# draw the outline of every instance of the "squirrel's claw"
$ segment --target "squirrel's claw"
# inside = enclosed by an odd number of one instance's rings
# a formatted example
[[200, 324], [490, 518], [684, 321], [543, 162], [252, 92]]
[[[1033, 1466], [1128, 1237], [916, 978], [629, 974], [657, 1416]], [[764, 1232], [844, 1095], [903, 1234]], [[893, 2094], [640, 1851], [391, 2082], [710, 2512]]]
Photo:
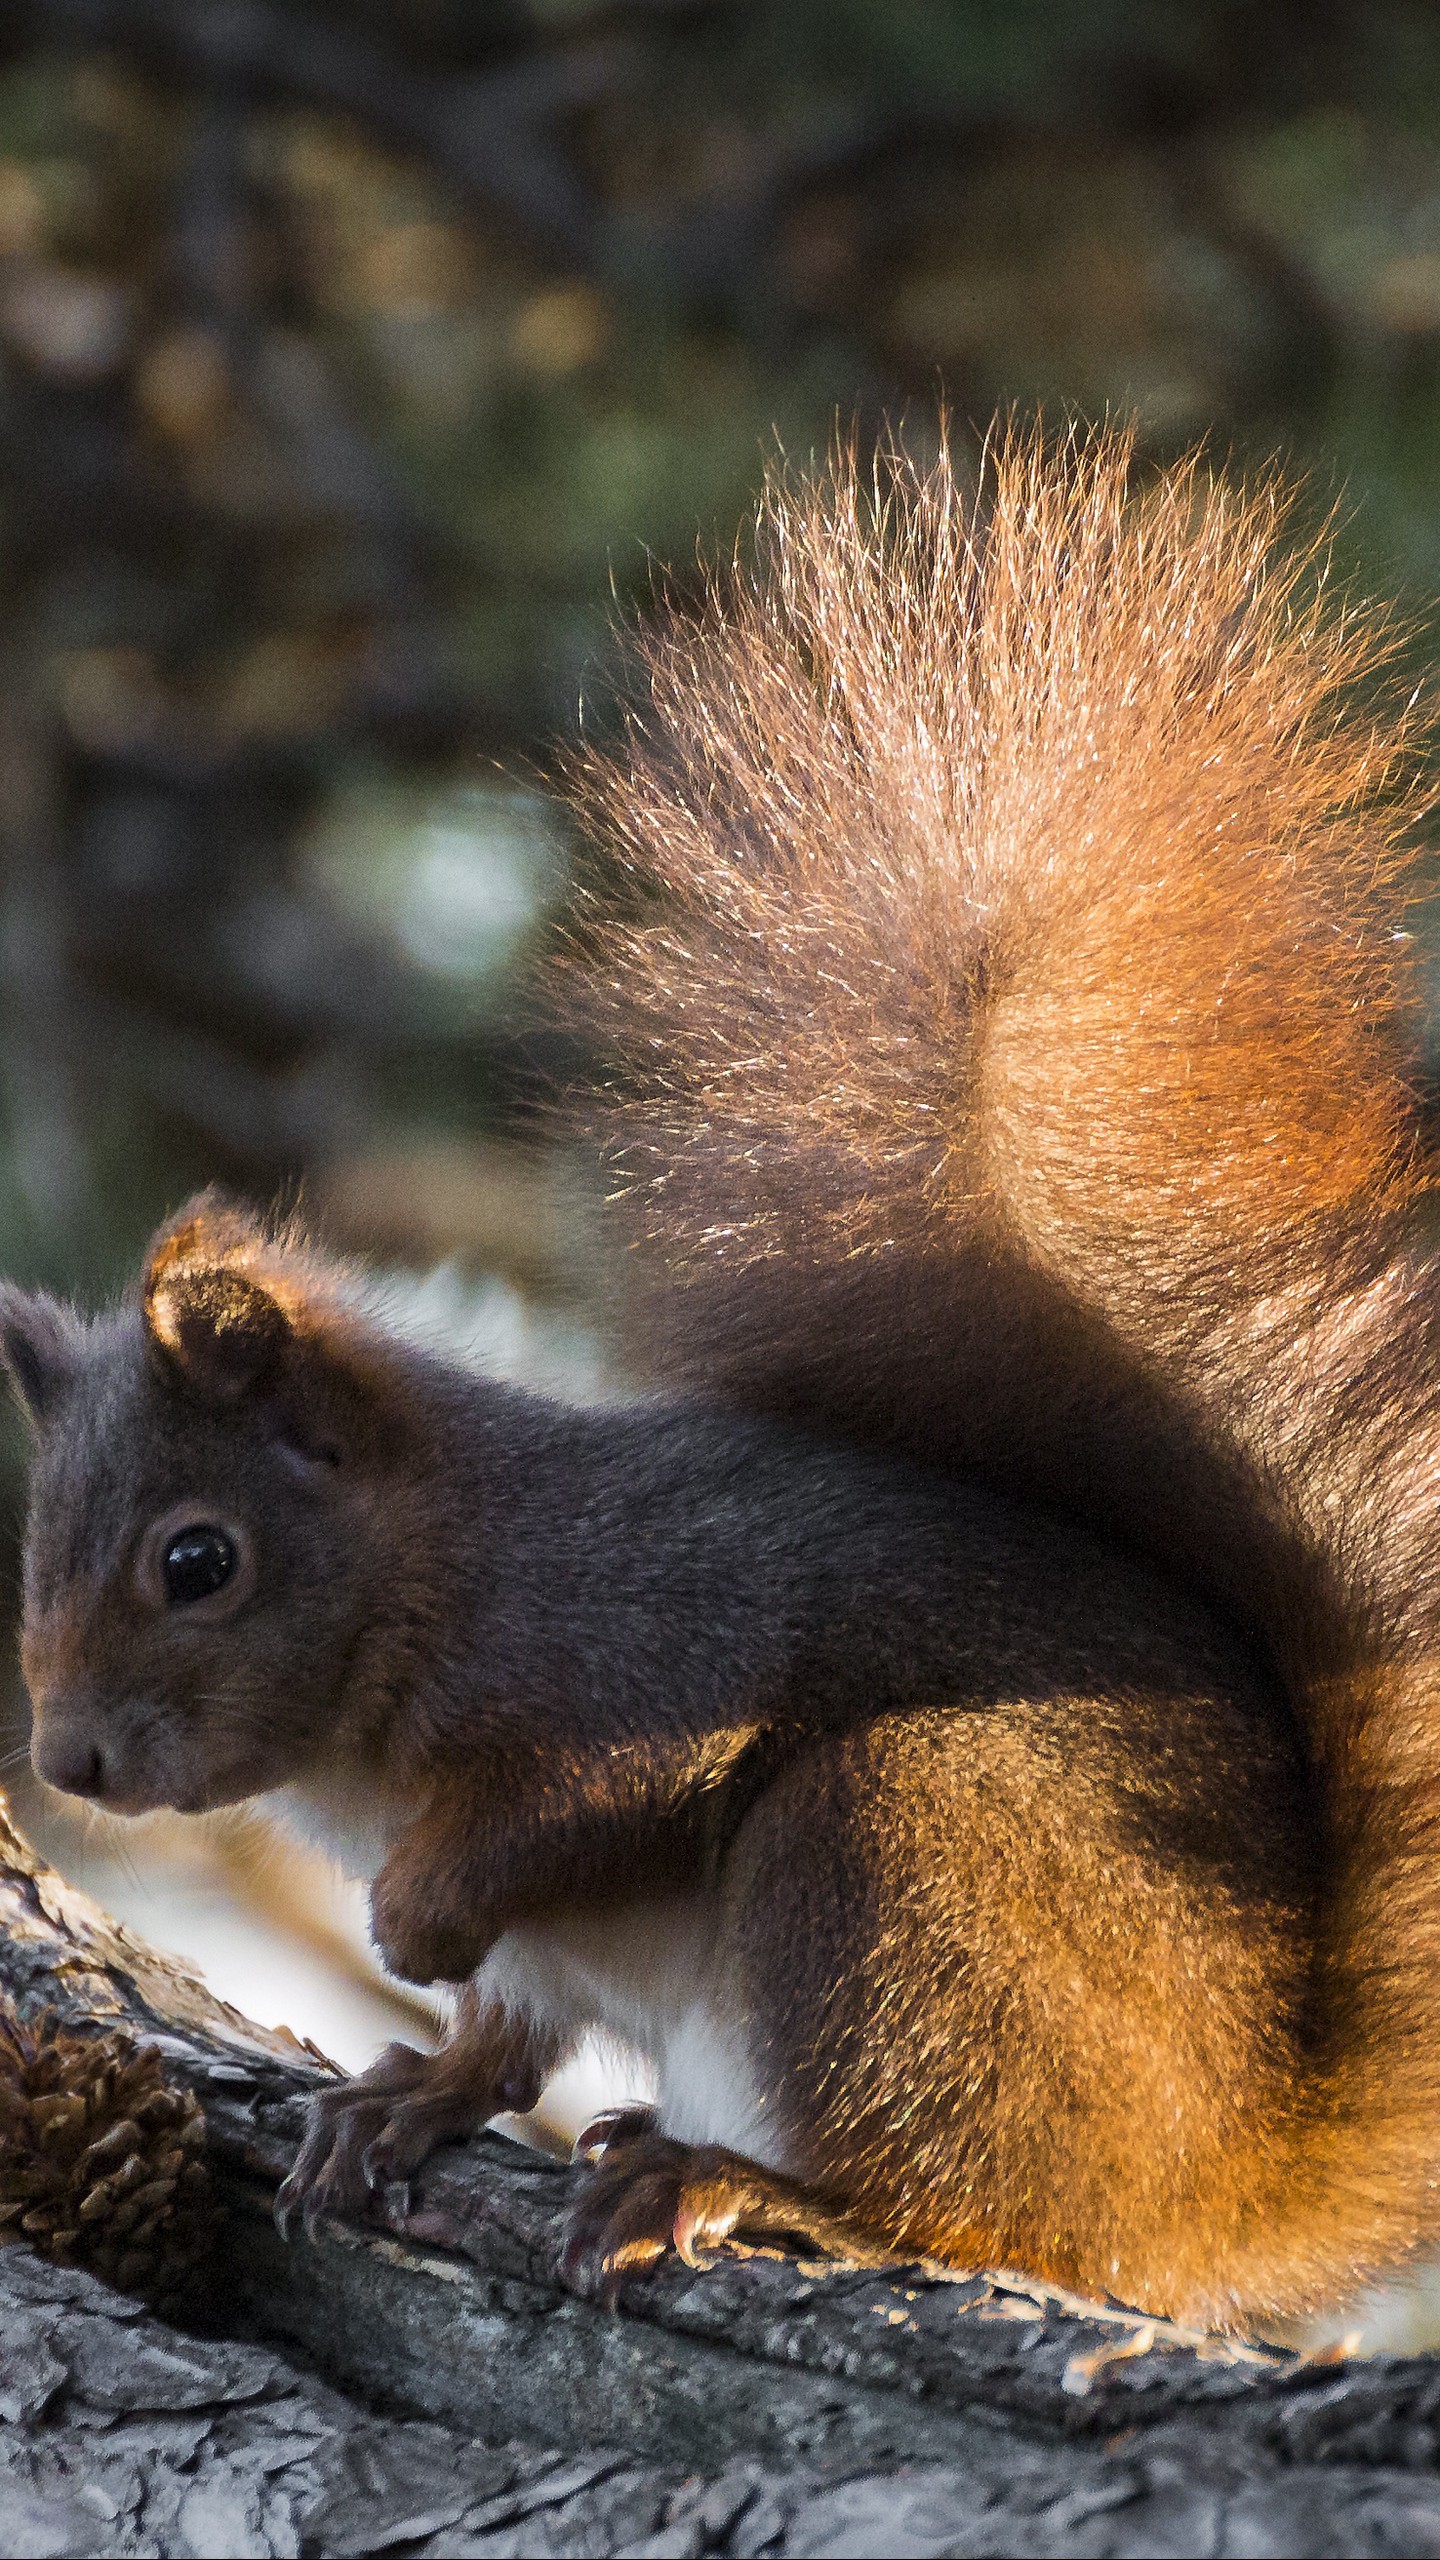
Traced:
[[307, 2240], [314, 2240], [320, 2222], [335, 2212], [344, 2210], [343, 2202], [334, 2198], [324, 2162], [313, 2176], [303, 2174], [298, 2160], [296, 2166], [277, 2191], [272, 2210], [276, 2229], [287, 2243], [294, 2239], [297, 2218]]
[[534, 2099], [514, 2055], [463, 2029], [431, 2056], [400, 2043], [390, 2044], [365, 2072], [318, 2093], [310, 2102], [307, 2129], [293, 2168], [275, 2196], [276, 2227], [289, 2239], [298, 2220], [309, 2237], [325, 2217], [364, 2218], [382, 2197], [391, 2221], [409, 2217], [411, 2178], [439, 2144], [478, 2130], [512, 2093]]
[[301, 2204], [301, 2220], [306, 2239], [314, 2243], [321, 2222], [330, 2217], [334, 2209], [323, 2182], [318, 2182], [304, 2194]]
[[313, 2239], [319, 2223], [327, 2217], [362, 2216], [369, 2205], [373, 2183], [366, 2171], [369, 2158], [407, 2094], [421, 2082], [431, 2058], [406, 2045], [392, 2042], [366, 2072], [320, 2091], [310, 2101], [305, 2135], [291, 2171], [278, 2190], [273, 2209], [277, 2229], [287, 2241], [293, 2236], [297, 2218], [307, 2237]]
[[590, 2120], [577, 2136], [572, 2147], [572, 2164], [590, 2168], [625, 2142], [656, 2132], [658, 2116], [654, 2107], [637, 2104], [603, 2111]]
[[567, 2217], [567, 2234], [561, 2261], [562, 2280], [574, 2291], [614, 2309], [626, 2277], [646, 2271], [673, 2250], [689, 2267], [704, 2268], [713, 2252], [738, 2233], [786, 2237], [831, 2255], [870, 2265], [886, 2263], [889, 2255], [800, 2185], [719, 2146], [687, 2146], [655, 2132], [652, 2110], [626, 2109], [594, 2120], [575, 2145], [584, 2180]]
[[293, 2236], [296, 2216], [300, 2208], [301, 2194], [291, 2173], [280, 2185], [273, 2200], [272, 2214], [275, 2227], [282, 2240], [288, 2244]]
[[379, 2122], [367, 2118], [369, 2136], [360, 2155], [359, 2169], [368, 2194], [397, 2189], [403, 2194], [402, 2213], [408, 2213], [410, 2180], [430, 2154], [442, 2144], [479, 2130], [502, 2103], [504, 2093], [488, 2075], [460, 2076], [447, 2067], [455, 2048], [450, 2048], [431, 2058], [428, 2070], [411, 2089], [379, 2110]]
[[612, 2212], [601, 2229], [572, 2216], [561, 2259], [560, 2274], [568, 2289], [608, 2310], [616, 2309], [622, 2284], [627, 2276], [644, 2273], [666, 2254], [670, 2241], [661, 2200], [646, 2187], [628, 2196], [626, 2212]]

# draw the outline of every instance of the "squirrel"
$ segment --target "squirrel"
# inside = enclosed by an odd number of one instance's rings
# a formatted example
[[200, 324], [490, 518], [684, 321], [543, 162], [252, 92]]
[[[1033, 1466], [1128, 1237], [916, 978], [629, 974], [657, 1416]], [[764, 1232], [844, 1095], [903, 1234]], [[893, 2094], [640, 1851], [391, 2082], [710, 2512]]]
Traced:
[[440, 2142], [536, 2097], [580, 2031], [597, 2024], [653, 2056], [659, 2098], [582, 2136], [565, 2272], [602, 2300], [672, 2247], [691, 2260], [732, 2232], [779, 2232], [863, 2257], [1009, 2266], [1154, 2312], [1248, 2330], [1316, 2311], [1440, 2236], [1440, 1684], [1430, 1526], [1438, 1326], [1411, 942], [1400, 925], [1421, 802], [1412, 707], [1385, 699], [1386, 622], [1331, 599], [1316, 546], [1285, 542], [1283, 489], [1232, 493], [1198, 459], [1141, 482], [1124, 434], [996, 437], [974, 488], [895, 442], [868, 484], [844, 451], [812, 478], [771, 477], [750, 556], [652, 624], [619, 745], [580, 750], [570, 787], [636, 894], [581, 924], [570, 966], [614, 1068], [600, 1117], [656, 1281], [639, 1292], [657, 1393], [621, 1409], [563, 1409], [400, 1341], [362, 1280], [288, 1228], [205, 1194], [159, 1232], [133, 1297], [95, 1320], [11, 1286], [0, 1292], [0, 1351], [35, 1435], [21, 1639], [39, 1775], [121, 1813], [262, 1798], [329, 1837], [371, 1884], [376, 1944], [401, 1975], [460, 1986], [452, 2033], [434, 2058], [399, 2047], [317, 2099], [279, 2218], [357, 2212]]

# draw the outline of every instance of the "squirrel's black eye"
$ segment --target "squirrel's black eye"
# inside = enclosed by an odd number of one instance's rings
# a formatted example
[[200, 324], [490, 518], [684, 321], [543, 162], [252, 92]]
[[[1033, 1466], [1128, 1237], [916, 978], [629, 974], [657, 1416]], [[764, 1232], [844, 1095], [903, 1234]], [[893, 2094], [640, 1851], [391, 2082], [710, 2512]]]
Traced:
[[234, 1543], [224, 1531], [210, 1524], [198, 1523], [180, 1530], [168, 1543], [161, 1562], [166, 1597], [172, 1606], [183, 1606], [208, 1597], [220, 1590], [232, 1577], [238, 1560]]

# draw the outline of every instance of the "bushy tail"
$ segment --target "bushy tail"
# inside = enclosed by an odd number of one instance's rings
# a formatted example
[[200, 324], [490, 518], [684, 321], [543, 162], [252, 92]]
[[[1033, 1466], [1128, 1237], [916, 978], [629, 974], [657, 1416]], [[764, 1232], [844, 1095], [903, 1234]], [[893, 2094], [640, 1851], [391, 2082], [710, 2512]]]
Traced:
[[[1384, 805], [1404, 758], [1403, 725], [1356, 712], [1357, 688], [1389, 651], [1383, 623], [1327, 600], [1323, 553], [1276, 554], [1288, 501], [1273, 482], [1239, 499], [1193, 461], [1132, 494], [1128, 440], [1111, 434], [1059, 449], [1011, 436], [988, 454], [978, 495], [967, 502], [945, 455], [924, 470], [893, 449], [873, 487], [844, 459], [818, 482], [772, 481], [761, 506], [753, 564], [714, 585], [699, 615], [674, 614], [644, 644], [647, 697], [633, 712], [626, 756], [580, 766], [587, 812], [668, 906], [622, 949], [613, 1031], [662, 1123], [665, 1166], [701, 1164], [692, 1226], [661, 1212], [666, 1239], [731, 1259], [791, 1253], [796, 1222], [843, 1253], [887, 1251], [898, 1232], [1008, 1212], [1035, 1248], [1093, 1281], [1089, 1256], [1112, 1225], [1130, 1262], [1139, 1230], [1191, 1219], [1185, 1269], [1289, 1271], [1317, 1225], [1373, 1213], [1408, 1168], [1408, 1091], [1396, 1071], [1395, 821]], [[793, 1166], [826, 1163], [832, 1177], [820, 1197], [794, 1198]], [[721, 1237], [708, 1214], [717, 1181], [733, 1185], [735, 1214]]]
[[1404, 925], [1417, 814], [1410, 708], [1377, 707], [1392, 651], [1384, 621], [1329, 595], [1323, 547], [1283, 548], [1289, 502], [1275, 481], [1237, 496], [1199, 462], [1138, 482], [1126, 437], [996, 438], [968, 495], [945, 455], [923, 466], [892, 447], [869, 482], [844, 455], [816, 480], [773, 479], [745, 559], [648, 633], [623, 749], [579, 760], [579, 804], [635, 884], [627, 920], [600, 923], [583, 962], [587, 1004], [614, 1058], [608, 1123], [620, 1180], [663, 1259], [677, 1369], [731, 1396], [967, 1463], [1100, 1521], [1245, 1617], [1286, 1678], [1327, 1787], [1335, 1869], [1320, 1941], [1316, 2062], [1284, 2217], [1220, 2284], [1249, 2305], [1293, 2303], [1440, 2231], [1440, 1587], [1430, 1526], [1440, 1477], [1439, 1273], [1411, 1238], [1430, 1171], [1414, 1084], [1412, 948]]

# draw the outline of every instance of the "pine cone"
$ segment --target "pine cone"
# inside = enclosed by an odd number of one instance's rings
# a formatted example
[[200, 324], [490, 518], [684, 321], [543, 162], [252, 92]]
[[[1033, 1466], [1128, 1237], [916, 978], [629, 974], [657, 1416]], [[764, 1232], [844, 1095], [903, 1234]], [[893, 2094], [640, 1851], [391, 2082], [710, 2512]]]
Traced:
[[45, 2015], [28, 2028], [8, 2004], [0, 2006], [0, 2238], [22, 2235], [58, 2264], [82, 2266], [123, 2291], [141, 2295], [160, 2311], [175, 2307], [212, 2246], [218, 2216], [203, 2152], [205, 2119], [193, 2093], [167, 2085], [159, 2051], [120, 2028], [99, 2036], [78, 2034]]

